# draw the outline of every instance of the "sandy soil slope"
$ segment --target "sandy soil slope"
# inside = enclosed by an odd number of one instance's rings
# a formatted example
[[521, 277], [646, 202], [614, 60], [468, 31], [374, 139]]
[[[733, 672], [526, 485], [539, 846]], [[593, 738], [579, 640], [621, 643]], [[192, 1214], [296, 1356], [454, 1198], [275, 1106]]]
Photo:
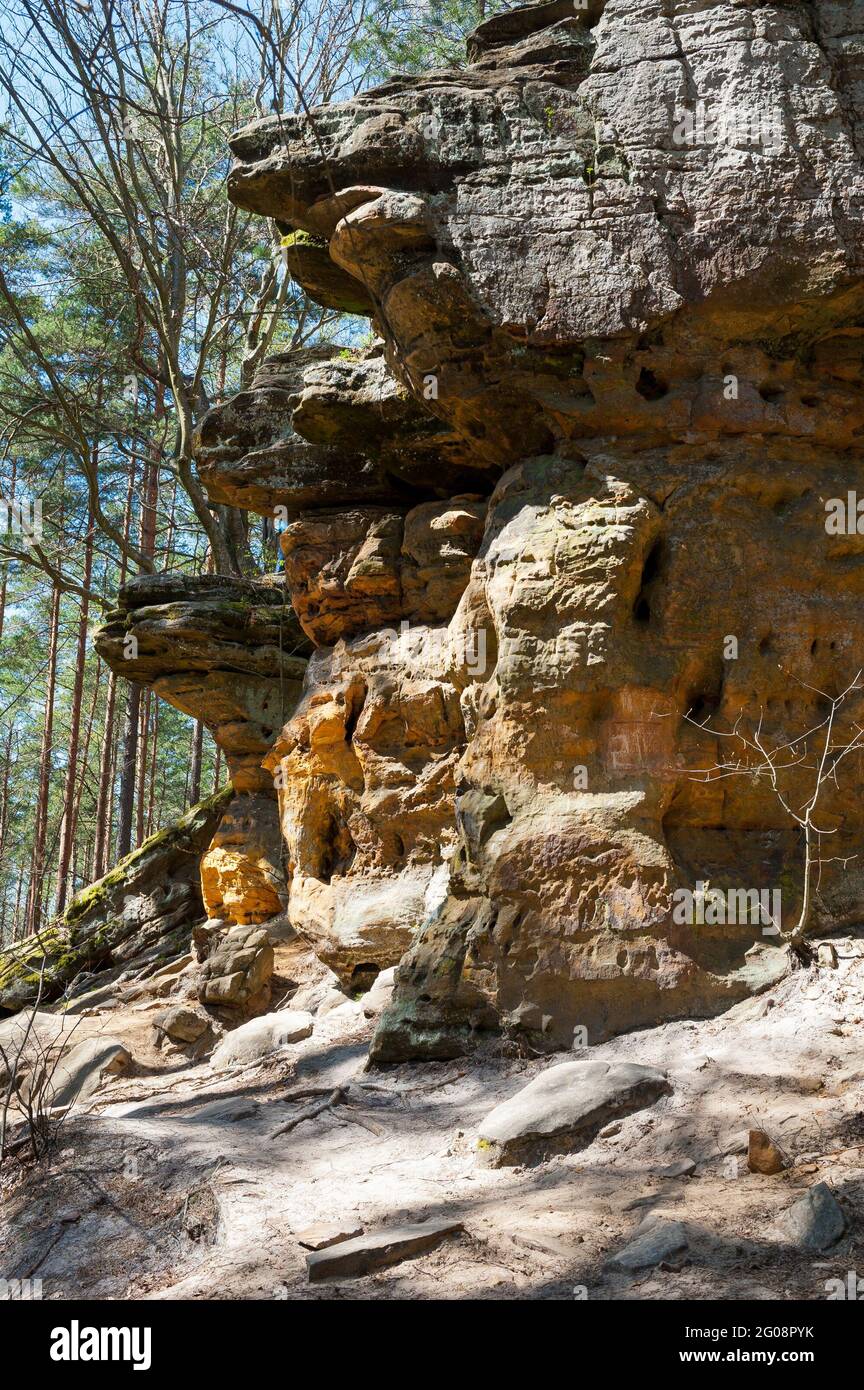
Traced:
[[[136, 1058], [132, 1071], [106, 1083], [82, 1113], [70, 1115], [51, 1165], [3, 1176], [0, 1233], [6, 1277], [42, 1278], [44, 1297], [231, 1299], [421, 1298], [566, 1299], [825, 1299], [827, 1282], [861, 1266], [861, 1224], [864, 1202], [864, 937], [835, 940], [839, 965], [796, 972], [771, 991], [709, 1022], [676, 1022], [624, 1036], [590, 1051], [590, 1057], [646, 1062], [668, 1070], [672, 1094], [610, 1126], [584, 1150], [523, 1168], [487, 1169], [476, 1162], [477, 1127], [491, 1108], [562, 1057], [521, 1059], [488, 1052], [458, 1061], [364, 1071], [371, 1025], [357, 1002], [316, 1019], [313, 1035], [244, 1070], [216, 1072], [207, 1061], [166, 1060], [153, 1047], [148, 1008], [121, 1006], [83, 1019], [80, 1034], [105, 1033], [122, 1039]], [[372, 1231], [438, 1217], [456, 1217], [466, 1229], [435, 1250], [371, 1275], [309, 1285], [300, 1234], [315, 1221]], [[812, 1183], [829, 1183], [847, 1215], [847, 1234], [827, 1252], [807, 1252], [777, 1233], [776, 1220]], [[607, 1265], [648, 1216], [683, 1222], [688, 1248], [652, 1269], [629, 1275]], [[747, 1131], [763, 1127], [789, 1156], [792, 1166], [775, 1177], [746, 1171]], [[282, 973], [314, 978], [314, 968], [297, 945], [282, 948]], [[308, 1117], [280, 1136], [273, 1132], [303, 1114]], [[337, 1086], [344, 1099], [320, 1110]]]

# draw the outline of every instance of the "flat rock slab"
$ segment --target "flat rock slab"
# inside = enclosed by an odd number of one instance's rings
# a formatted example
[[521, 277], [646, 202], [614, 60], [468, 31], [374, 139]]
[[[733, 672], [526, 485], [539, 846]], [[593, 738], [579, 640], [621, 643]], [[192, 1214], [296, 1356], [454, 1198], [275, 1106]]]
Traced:
[[364, 1229], [361, 1225], [356, 1224], [336, 1225], [320, 1222], [312, 1225], [297, 1233], [297, 1238], [300, 1245], [311, 1251], [318, 1251], [326, 1249], [334, 1245], [358, 1238], [363, 1235]]
[[686, 1231], [682, 1223], [649, 1218], [634, 1240], [627, 1245], [607, 1262], [608, 1268], [629, 1272], [634, 1272], [653, 1267], [687, 1249], [688, 1244]]
[[309, 1254], [306, 1258], [309, 1282], [315, 1282], [332, 1278], [357, 1277], [398, 1263], [432, 1249], [449, 1236], [461, 1233], [464, 1228], [460, 1221], [437, 1221], [423, 1224], [397, 1227], [378, 1233], [370, 1233]]
[[844, 1213], [830, 1187], [823, 1181], [811, 1187], [806, 1194], [781, 1216], [778, 1224], [781, 1234], [801, 1248], [807, 1250], [823, 1251], [836, 1243], [845, 1232], [847, 1224]]
[[671, 1089], [666, 1074], [655, 1068], [633, 1063], [610, 1063], [598, 1061], [573, 1061], [548, 1068], [508, 1100], [496, 1107], [479, 1126], [478, 1161], [485, 1166], [496, 1167], [538, 1162], [555, 1154], [571, 1152], [587, 1146], [607, 1122], [649, 1105]]
[[184, 1123], [195, 1124], [229, 1124], [238, 1123], [257, 1116], [262, 1107], [253, 1100], [236, 1097], [221, 1097], [208, 1103], [190, 1115], [178, 1116]]

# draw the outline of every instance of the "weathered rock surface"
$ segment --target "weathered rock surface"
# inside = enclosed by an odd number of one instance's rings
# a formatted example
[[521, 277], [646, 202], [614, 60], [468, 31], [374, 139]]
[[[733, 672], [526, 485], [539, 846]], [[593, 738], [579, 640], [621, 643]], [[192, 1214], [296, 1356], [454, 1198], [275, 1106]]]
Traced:
[[[265, 682], [254, 623], [244, 623], [242, 663], [148, 671], [160, 693], [190, 711], [204, 693], [253, 793], [274, 776], [288, 864], [283, 891], [265, 811], [250, 806], [246, 831], [261, 872], [246, 886], [231, 825], [204, 872], [213, 911], [254, 923], [276, 901], [348, 990], [400, 962], [371, 1052], [377, 1061], [458, 1055], [484, 1029], [550, 1051], [685, 1015], [706, 1017], [772, 984], [788, 961], [760, 920], [677, 918], [676, 893], [708, 881], [716, 893], [781, 892], [783, 922], [795, 920], [803, 889], [799, 837], [764, 779], [710, 777], [739, 718], [774, 745], [793, 744], [858, 672], [864, 643], [864, 540], [826, 527], [826, 501], [857, 495], [864, 424], [864, 16], [847, 0], [766, 5], [720, 0], [681, 11], [659, 0], [608, 0], [577, 9], [554, 0], [493, 16], [470, 40], [468, 69], [395, 79], [340, 106], [260, 120], [233, 136], [229, 194], [238, 205], [279, 220], [300, 277], [327, 302], [369, 307], [384, 350], [311, 349], [270, 359], [248, 390], [210, 412], [199, 429], [198, 466], [212, 500], [279, 517], [289, 595], [314, 652], [296, 706], [264, 721], [245, 682]], [[820, 805], [833, 842], [814, 902], [814, 925], [828, 930], [858, 920], [864, 883], [864, 772], [852, 759]], [[809, 768], [793, 759], [784, 784], [789, 805], [806, 801]], [[147, 618], [126, 609], [121, 628], [147, 636]], [[859, 691], [843, 710], [850, 729], [864, 714]], [[208, 629], [221, 662], [226, 638], [222, 617]], [[190, 617], [178, 619], [188, 659]]]
[[[392, 367], [421, 399], [425, 373], [439, 380], [433, 410], [494, 465], [545, 451], [552, 442], [606, 435], [680, 438], [695, 405], [715, 400], [729, 348], [752, 353], [770, 375], [785, 362], [792, 375], [798, 335], [825, 337], [829, 362], [856, 350], [846, 336], [860, 310], [864, 249], [856, 229], [861, 200], [861, 15], [849, 0], [757, 6], [721, 2], [674, 15], [661, 0], [611, 0], [583, 12], [537, 4], [518, 11], [519, 39], [475, 42], [480, 62], [463, 72], [401, 78], [326, 111], [260, 120], [234, 136], [229, 195], [243, 206], [329, 239], [331, 258], [371, 292]], [[748, 430], [799, 434], [805, 415], [797, 390], [761, 401], [750, 367], [746, 413]], [[836, 443], [833, 421], [817, 407], [826, 437]], [[839, 381], [847, 396], [854, 423], [862, 403]]]
[[106, 1037], [84, 1040], [70, 1048], [51, 1071], [46, 1094], [47, 1103], [54, 1108], [63, 1108], [85, 1101], [98, 1090], [106, 1076], [121, 1075], [132, 1062], [131, 1055], [119, 1040]]
[[181, 1005], [175, 1005], [156, 1016], [152, 1023], [158, 1034], [163, 1035], [175, 1043], [194, 1043], [206, 1032], [210, 1024], [210, 1020], [203, 1012]]
[[446, 629], [414, 627], [405, 635], [386, 628], [318, 652], [311, 658], [304, 696], [266, 761], [278, 786], [282, 829], [288, 851], [291, 921], [347, 988], [356, 988], [365, 978], [397, 963], [421, 925], [441, 898], [446, 855], [455, 848], [454, 805], [456, 768], [464, 740], [464, 727]]
[[287, 1010], [264, 1015], [250, 1020], [232, 1031], [221, 1041], [211, 1057], [211, 1062], [214, 1067], [245, 1065], [262, 1060], [276, 1050], [309, 1037], [313, 1030], [313, 1020], [311, 1014], [298, 1010]]
[[209, 917], [239, 924], [261, 923], [283, 912], [289, 899], [283, 861], [283, 846], [279, 828], [277, 808], [272, 793], [257, 792], [235, 797], [227, 809], [200, 865], [202, 894]]
[[404, 513], [375, 506], [342, 511], [304, 512], [287, 526], [281, 537], [288, 587], [303, 630], [322, 647], [382, 625], [403, 627], [448, 621], [453, 615], [467, 583], [473, 561], [483, 538], [486, 503], [472, 495], [441, 502], [424, 503]]
[[575, 1061], [550, 1067], [512, 1097], [495, 1108], [481, 1124], [477, 1143], [478, 1157], [485, 1166], [500, 1167], [541, 1161], [557, 1153], [567, 1153], [586, 1146], [609, 1121], [650, 1105], [670, 1090], [666, 1074], [655, 1068], [634, 1063], [614, 1064], [598, 1061]]
[[331, 1278], [354, 1277], [396, 1264], [432, 1249], [449, 1236], [459, 1234], [463, 1228], [461, 1222], [443, 1220], [392, 1228], [379, 1233], [369, 1233], [311, 1253], [306, 1257], [309, 1282], [315, 1282]]
[[686, 1230], [682, 1223], [649, 1218], [639, 1230], [635, 1238], [607, 1261], [609, 1268], [629, 1272], [636, 1272], [653, 1267], [685, 1251], [688, 1244]]
[[835, 1244], [846, 1231], [847, 1223], [844, 1213], [829, 1185], [824, 1182], [819, 1182], [809, 1189], [806, 1194], [786, 1211], [778, 1223], [780, 1231], [789, 1240], [804, 1250], [823, 1251]]
[[165, 574], [133, 578], [120, 589], [117, 609], [110, 611], [94, 639], [98, 653], [119, 675], [151, 686], [161, 698], [207, 725], [226, 757], [237, 794], [273, 791], [260, 769], [261, 759], [293, 706], [301, 686], [309, 645], [299, 628], [279, 575], [250, 580], [209, 575]]
[[[380, 1060], [457, 1054], [485, 1026], [531, 1035], [536, 1046], [566, 1047], [580, 1028], [591, 1041], [663, 1018], [713, 1013], [777, 979], [786, 962], [758, 922], [676, 922], [673, 893], [705, 879], [721, 891], [782, 889], [785, 920], [794, 919], [802, 887], [796, 835], [765, 782], [698, 777], [724, 756], [721, 737], [743, 713], [776, 745], [800, 735], [861, 666], [864, 551], [859, 536], [828, 533], [824, 501], [856, 490], [864, 425], [864, 291], [862, 14], [851, 4], [709, 5], [674, 15], [660, 0], [611, 0], [582, 9], [543, 3], [489, 19], [470, 43], [468, 70], [399, 79], [324, 112], [260, 120], [233, 137], [232, 199], [328, 243], [332, 260], [371, 294], [390, 372], [461, 442], [464, 462], [502, 474], [488, 503], [485, 532], [448, 632], [452, 653], [445, 680], [458, 694], [462, 727], [446, 719], [455, 772], [433, 815], [423, 773], [440, 765], [427, 734], [411, 739], [427, 824], [439, 817], [441, 853], [415, 843], [410, 869], [416, 883], [442, 864], [442, 891], [402, 964], [372, 1052]], [[373, 809], [362, 750], [364, 708], [357, 720], [335, 721], [328, 767], [304, 727], [289, 725], [281, 817], [292, 857], [306, 859], [296, 884], [303, 927], [330, 949], [348, 917], [338, 899], [343, 878], [405, 881], [404, 861], [378, 821], [375, 868], [347, 822]], [[365, 531], [353, 497], [342, 518], [315, 522], [344, 548], [343, 573], [360, 557], [389, 592], [328, 583], [326, 543], [303, 550], [312, 521], [285, 537], [292, 591], [316, 642], [356, 633], [364, 615], [369, 632], [313, 661], [299, 718], [330, 709], [336, 663], [342, 689], [374, 691], [379, 629], [399, 613], [392, 571], [399, 524], [385, 509]], [[821, 927], [854, 920], [864, 885], [860, 864], [825, 870], [815, 914]], [[859, 767], [825, 807], [844, 859], [864, 834]], [[412, 664], [398, 676], [399, 704], [443, 675]], [[323, 801], [337, 846], [321, 873], [303, 840], [321, 841]], [[410, 800], [402, 792], [386, 817], [399, 834]], [[481, 633], [489, 660], [478, 670], [465, 657]], [[804, 800], [806, 769], [789, 774], [789, 797]]]
[[390, 373], [379, 348], [359, 350], [324, 345], [268, 357], [249, 388], [208, 412], [197, 431], [196, 454], [201, 477], [212, 500], [273, 516], [278, 506], [289, 516], [305, 509], [402, 503], [406, 508], [424, 499], [445, 498], [490, 478], [488, 466], [471, 458], [462, 441], [425, 410]]
[[371, 314], [374, 308], [372, 300], [365, 288], [331, 259], [326, 239], [300, 231], [292, 231], [282, 238], [282, 253], [285, 264], [293, 280], [301, 286], [313, 301], [325, 307], [338, 309], [345, 313]]
[[14, 1011], [37, 998], [42, 960], [46, 960], [41, 999], [46, 1004], [56, 999], [79, 974], [97, 972], [95, 984], [179, 955], [188, 942], [192, 927], [206, 917], [197, 865], [232, 796], [229, 788], [192, 809], [175, 824], [152, 836], [104, 876], [73, 899], [59, 924], [0, 953], [0, 1009]]
[[389, 1001], [394, 987], [395, 968], [391, 967], [379, 973], [368, 991], [364, 994], [362, 1002], [363, 1013], [366, 1018], [374, 1018], [379, 1014]]
[[202, 892], [208, 916], [234, 923], [258, 923], [283, 912], [288, 898], [274, 789], [260, 762], [299, 696], [309, 646], [277, 575], [256, 580], [170, 574], [138, 577], [121, 588], [118, 605], [95, 635], [96, 650], [119, 675], [149, 685], [161, 698], [205, 724], [225, 754], [235, 794], [201, 863]]
[[297, 1237], [298, 1241], [303, 1247], [312, 1251], [322, 1250], [339, 1243], [359, 1237], [363, 1234], [363, 1226], [357, 1226], [351, 1228], [346, 1222], [342, 1225], [319, 1222], [298, 1232]]
[[270, 1003], [270, 982], [273, 971], [274, 955], [266, 930], [253, 926], [236, 925], [215, 939], [215, 943], [201, 967], [197, 991], [199, 1000], [219, 1013], [239, 1011], [248, 1015], [265, 1013]]

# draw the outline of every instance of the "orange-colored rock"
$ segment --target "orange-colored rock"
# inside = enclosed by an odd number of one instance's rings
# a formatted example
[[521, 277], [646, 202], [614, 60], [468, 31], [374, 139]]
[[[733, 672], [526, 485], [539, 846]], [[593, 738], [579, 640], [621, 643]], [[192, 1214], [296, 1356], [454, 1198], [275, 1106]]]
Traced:
[[276, 803], [273, 797], [258, 794], [236, 795], [226, 812], [210, 845], [201, 861], [201, 880], [203, 899], [209, 917], [241, 924], [261, 923], [284, 912], [287, 905], [288, 893], [282, 860], [283, 850]]
[[255, 924], [282, 912], [288, 899], [272, 781], [260, 763], [299, 696], [308, 647], [278, 576], [254, 581], [216, 576], [156, 575], [133, 579], [121, 591], [118, 604], [94, 639], [98, 653], [122, 676], [149, 684], [161, 698], [207, 726], [225, 756], [236, 795], [201, 862], [202, 893], [209, 916], [231, 923]]
[[467, 582], [471, 564], [482, 539], [486, 502], [471, 496], [421, 504], [404, 514], [381, 508], [307, 512], [288, 525], [281, 538], [289, 590], [303, 629], [319, 645], [327, 645], [373, 627], [403, 623], [432, 623], [450, 619]]

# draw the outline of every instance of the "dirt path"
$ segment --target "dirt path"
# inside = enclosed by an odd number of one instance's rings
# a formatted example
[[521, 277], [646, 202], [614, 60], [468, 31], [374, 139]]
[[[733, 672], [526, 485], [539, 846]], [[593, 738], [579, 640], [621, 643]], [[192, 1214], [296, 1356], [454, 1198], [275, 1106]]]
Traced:
[[[861, 1267], [860, 1227], [864, 1206], [864, 942], [838, 942], [839, 968], [798, 973], [762, 997], [708, 1022], [682, 1022], [621, 1037], [590, 1052], [591, 1057], [646, 1062], [668, 1070], [672, 1094], [603, 1131], [585, 1150], [526, 1168], [479, 1168], [474, 1147], [479, 1121], [542, 1069], [566, 1059], [508, 1060], [495, 1055], [368, 1073], [363, 1070], [371, 1026], [359, 1008], [338, 1010], [317, 1022], [313, 1036], [263, 1064], [239, 1073], [215, 1073], [206, 1061], [165, 1074], [154, 1069], [108, 1083], [89, 1114], [72, 1119], [51, 1170], [5, 1187], [0, 1216], [7, 1277], [41, 1277], [45, 1297], [286, 1298], [822, 1299], [827, 1281]], [[460, 1218], [466, 1230], [434, 1251], [371, 1276], [310, 1286], [298, 1233], [318, 1221], [371, 1231], [442, 1216]], [[818, 1180], [828, 1182], [846, 1209], [850, 1232], [824, 1256], [800, 1251], [779, 1237], [773, 1225], [782, 1211]], [[684, 1222], [689, 1249], [660, 1267], [638, 1275], [611, 1272], [605, 1264], [650, 1214]], [[748, 1173], [744, 1159], [747, 1130], [765, 1127], [795, 1162], [787, 1172], [771, 1178]], [[116, 1012], [100, 1017], [98, 1027], [120, 1037], [140, 1029], [140, 1019]], [[286, 1121], [318, 1108], [336, 1087], [347, 1087], [346, 1100], [272, 1137]]]

